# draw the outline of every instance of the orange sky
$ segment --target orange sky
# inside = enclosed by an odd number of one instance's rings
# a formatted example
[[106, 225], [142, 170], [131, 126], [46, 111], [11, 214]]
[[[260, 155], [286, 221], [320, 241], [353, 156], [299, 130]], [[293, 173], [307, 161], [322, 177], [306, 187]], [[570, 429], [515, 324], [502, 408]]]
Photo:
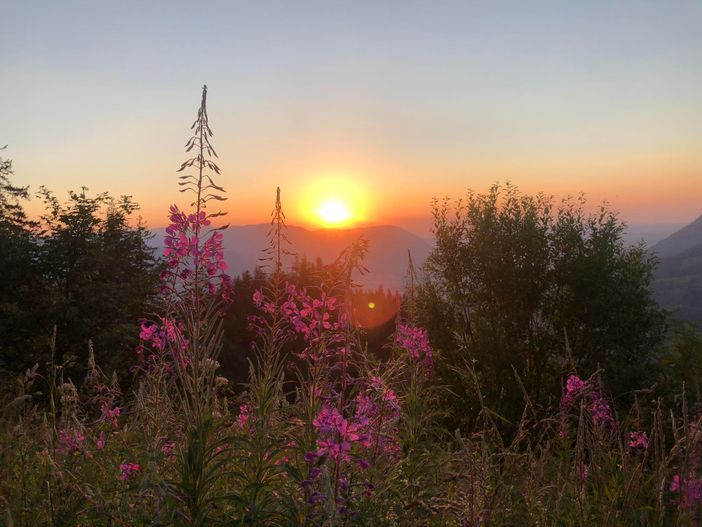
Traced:
[[[0, 34], [0, 53], [5, 81], [0, 106], [0, 143], [9, 145], [3, 156], [14, 160], [16, 185], [47, 186], [63, 198], [68, 190], [88, 186], [92, 192], [133, 195], [150, 227], [164, 225], [169, 203], [188, 204], [177, 191], [176, 173], [199, 102], [201, 84], [209, 84], [209, 114], [223, 174], [218, 182], [229, 190], [229, 221], [235, 224], [265, 222], [278, 185], [281, 189], [290, 224], [310, 224], [309, 210], [324, 192], [341, 191], [351, 195], [363, 222], [397, 224], [425, 231], [432, 196], [459, 196], [468, 188], [485, 192], [494, 181], [510, 181], [525, 191], [564, 195], [585, 192], [593, 206], [606, 199], [630, 223], [676, 223], [690, 221], [702, 213], [702, 67], [702, 4], [691, 0], [665, 4], [591, 2], [575, 3], [432, 3], [356, 2], [347, 5], [311, 0], [298, 4], [261, 5], [215, 1], [207, 13], [191, 12], [185, 2], [100, 4], [72, 1], [44, 4], [42, 10], [16, 1], [3, 14], [14, 22]], [[33, 200], [28, 209], [36, 213], [40, 205]]]
[[[448, 168], [437, 162], [437, 168], [391, 167], [389, 162], [369, 161], [334, 164], [321, 162], [281, 162], [281, 166], [252, 166], [240, 168], [228, 158], [228, 152], [215, 142], [220, 154], [223, 173], [218, 182], [228, 190], [229, 199], [224, 205], [232, 224], [260, 223], [267, 221], [275, 195], [275, 185], [281, 185], [284, 207], [290, 224], [317, 226], [313, 212], [325, 196], [339, 197], [348, 202], [357, 222], [402, 225], [412, 230], [424, 232], [428, 229], [431, 197], [458, 197], [468, 188], [484, 192], [493, 183], [510, 181], [529, 193], [543, 191], [558, 198], [585, 192], [592, 208], [606, 199], [630, 223], [673, 223], [690, 221], [702, 212], [702, 149], [700, 155], [644, 155], [619, 158], [611, 155], [595, 158], [551, 160], [528, 159], [502, 160], [472, 164], [467, 159], [462, 166]], [[87, 183], [93, 191], [107, 190], [114, 194], [131, 193], [142, 206], [141, 214], [150, 226], [164, 226], [169, 203], [178, 203], [186, 207], [188, 199], [177, 191], [177, 173], [157, 168], [157, 162], [151, 170], [136, 165], [130, 176], [121, 177], [128, 169], [130, 156], [125, 156], [109, 167], [103, 167], [99, 159], [75, 169], [57, 185], [46, 182], [54, 188], [74, 188]], [[35, 158], [36, 167], [20, 159], [14, 162], [17, 175], [34, 171], [38, 174], [46, 173]], [[113, 174], [106, 182], [97, 185], [92, 173]], [[179, 152], [174, 148], [166, 164], [177, 166]], [[28, 207], [31, 213], [39, 210], [40, 203], [34, 198]]]

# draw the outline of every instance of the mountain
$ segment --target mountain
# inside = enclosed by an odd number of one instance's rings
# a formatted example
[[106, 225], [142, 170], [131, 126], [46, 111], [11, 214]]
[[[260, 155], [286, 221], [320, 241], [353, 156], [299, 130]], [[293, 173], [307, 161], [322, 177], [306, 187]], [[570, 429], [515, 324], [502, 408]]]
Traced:
[[647, 247], [651, 247], [662, 240], [666, 238], [686, 225], [683, 223], [675, 224], [631, 224], [627, 225], [622, 237], [625, 245], [630, 246], [643, 242], [645, 243]]
[[664, 258], [673, 257], [681, 254], [699, 244], [702, 244], [702, 215], [695, 220], [651, 247], [651, 251], [657, 254], [659, 258]]
[[[375, 288], [380, 285], [387, 289], [401, 290], [404, 286], [408, 260], [407, 251], [411, 252], [415, 266], [421, 266], [431, 251], [430, 243], [418, 236], [396, 226], [374, 226], [344, 229], [325, 229], [311, 230], [296, 226], [288, 226], [286, 233], [291, 243], [290, 248], [300, 258], [304, 256], [313, 263], [319, 257], [325, 264], [334, 261], [338, 255], [360, 237], [368, 239], [368, 252], [363, 264], [369, 271], [366, 275], [354, 277], [356, 281], [367, 288]], [[262, 263], [259, 259], [268, 242], [269, 223], [240, 226], [231, 226], [223, 232], [224, 251], [230, 274], [235, 275], [247, 270], [251, 271]], [[158, 249], [162, 249], [166, 229], [155, 229], [152, 245]], [[293, 255], [285, 258], [285, 265], [290, 266], [294, 260]]]
[[682, 320], [698, 323], [702, 323], [702, 215], [696, 220], [657, 243], [649, 250], [660, 259], [655, 274], [653, 286], [654, 297], [663, 307], [672, 312], [673, 317]]

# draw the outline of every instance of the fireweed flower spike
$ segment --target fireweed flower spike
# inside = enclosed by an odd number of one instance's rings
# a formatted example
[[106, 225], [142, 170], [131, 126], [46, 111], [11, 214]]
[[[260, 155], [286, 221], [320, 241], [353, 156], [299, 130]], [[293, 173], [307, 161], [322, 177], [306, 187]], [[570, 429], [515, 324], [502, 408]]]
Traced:
[[[306, 288], [298, 288], [294, 285], [286, 282], [284, 286], [284, 300], [280, 307], [280, 315], [285, 325], [286, 334], [280, 336], [287, 339], [287, 334], [301, 335], [307, 345], [303, 352], [297, 353], [300, 359], [317, 362], [324, 357], [338, 353], [342, 335], [345, 319], [344, 315], [337, 312], [338, 299], [322, 292], [319, 299], [311, 297]], [[265, 317], [272, 315], [275, 310], [275, 305], [266, 299], [262, 290], [256, 290], [253, 295], [253, 302], [262, 315], [255, 315], [249, 318], [251, 325], [260, 332], [265, 323]], [[322, 349], [318, 345], [323, 337], [325, 345]]]
[[64, 429], [58, 431], [58, 442], [57, 453], [64, 453], [79, 452], [83, 450], [85, 438], [81, 431], [77, 430], [68, 430]]
[[350, 457], [351, 443], [356, 442], [360, 442], [365, 445], [369, 444], [367, 435], [361, 433], [361, 426], [357, 423], [349, 423], [337, 409], [325, 406], [313, 421], [313, 425], [317, 429], [319, 436], [317, 443], [318, 450], [315, 453], [317, 457], [328, 456], [335, 461], [341, 460], [346, 462], [350, 462]]
[[648, 446], [649, 441], [646, 431], [634, 431], [629, 434], [629, 439], [628, 443], [629, 447], [635, 449], [639, 448], [645, 450]]
[[594, 422], [598, 425], [614, 427], [616, 425], [610, 405], [604, 400], [600, 394], [596, 392], [592, 392], [590, 396], [591, 403], [589, 408]]
[[118, 407], [111, 408], [106, 402], [101, 405], [102, 416], [102, 420], [106, 422], [110, 422], [115, 430], [119, 430], [119, 424], [118, 420], [122, 410]]
[[142, 342], [137, 351], [143, 369], [147, 371], [163, 371], [177, 381], [188, 413], [198, 414], [210, 403], [202, 404], [197, 400], [210, 401], [215, 395], [215, 370], [208, 365], [214, 364], [221, 345], [220, 332], [207, 330], [224, 314], [225, 307], [232, 301], [232, 279], [226, 274], [227, 266], [224, 255], [222, 227], [213, 227], [212, 220], [226, 213], [220, 212], [209, 213], [208, 207], [212, 201], [224, 201], [224, 189], [216, 184], [213, 178], [221, 172], [213, 159], [218, 157], [210, 141], [213, 134], [208, 123], [206, 104], [207, 88], [203, 87], [201, 106], [193, 126], [194, 133], [186, 144], [186, 151], [195, 154], [181, 164], [178, 172], [187, 172], [179, 177], [182, 192], [191, 192], [195, 197], [190, 211], [181, 210], [176, 204], [169, 208], [170, 223], [166, 230], [164, 256], [167, 264], [161, 275], [160, 298], [162, 306], [161, 314], [153, 321], [142, 321], [140, 336]]
[[582, 401], [589, 412], [593, 421], [597, 426], [606, 427], [613, 429], [617, 426], [611, 407], [601, 394], [597, 388], [588, 381], [584, 381], [576, 375], [570, 375], [566, 382], [566, 389], [561, 399], [560, 406], [562, 413], [561, 429], [558, 435], [563, 438], [567, 436], [565, 420], [565, 417], [577, 401]]
[[669, 489], [673, 494], [678, 494], [677, 502], [683, 509], [695, 509], [698, 504], [702, 502], [702, 479], [699, 479], [690, 474], [686, 477], [681, 477], [678, 473], [672, 476]]
[[424, 365], [426, 376], [429, 377], [433, 370], [433, 360], [432, 351], [430, 346], [428, 333], [426, 329], [402, 324], [398, 324], [397, 331], [395, 337], [395, 343], [401, 348], [406, 351], [411, 359], [415, 361], [422, 361]]
[[140, 471], [140, 465], [135, 463], [124, 463], [120, 465], [120, 472], [119, 479], [123, 481], [127, 481], [129, 480]]
[[[396, 456], [400, 451], [398, 436], [398, 426], [400, 418], [401, 407], [397, 396], [393, 390], [388, 388], [380, 377], [373, 376], [370, 383], [365, 390], [359, 392], [355, 399], [355, 412], [354, 417], [359, 424], [367, 439], [361, 444], [369, 449], [368, 453], [373, 459], [385, 454]], [[365, 459], [359, 461], [360, 466], [365, 469], [370, 464]]]

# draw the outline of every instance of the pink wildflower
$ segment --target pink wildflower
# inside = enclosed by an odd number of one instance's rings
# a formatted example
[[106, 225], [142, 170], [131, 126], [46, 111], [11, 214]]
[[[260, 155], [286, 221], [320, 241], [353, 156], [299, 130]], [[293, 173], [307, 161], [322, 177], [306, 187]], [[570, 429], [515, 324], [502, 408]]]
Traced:
[[256, 290], [253, 295], [253, 299], [254, 305], [259, 309], [262, 305], [264, 300], [264, 296], [261, 290]]
[[433, 370], [433, 362], [432, 351], [430, 346], [428, 333], [426, 329], [416, 327], [402, 324], [398, 324], [397, 331], [395, 337], [395, 344], [407, 352], [411, 359], [416, 360], [423, 360], [426, 373], [428, 377]]
[[237, 419], [237, 424], [240, 430], [245, 430], [250, 418], [249, 409], [248, 405], [245, 404], [240, 406], [240, 413]]
[[691, 474], [686, 478], [682, 478], [678, 473], [671, 478], [670, 491], [675, 493], [679, 493], [680, 497], [678, 503], [682, 508], [695, 509], [700, 502], [702, 502], [702, 480], [695, 477]]
[[165, 441], [161, 448], [161, 451], [165, 454], [167, 458], [172, 459], [174, 456], [176, 443], [172, 441]]
[[[207, 233], [203, 228], [211, 225], [210, 217], [203, 210], [198, 214], [186, 214], [173, 204], [170, 208], [170, 224], [166, 229], [164, 256], [166, 257], [167, 269], [162, 275], [164, 294], [176, 294], [181, 286], [202, 288], [202, 290], [214, 295], [219, 291], [223, 302], [228, 303], [231, 299], [231, 279], [225, 272], [228, 266], [224, 259], [223, 234], [217, 230]], [[201, 276], [195, 277], [192, 269], [201, 269]]]
[[595, 424], [602, 426], [616, 427], [616, 423], [610, 405], [595, 388], [590, 387], [588, 381], [583, 381], [576, 375], [570, 375], [567, 380], [566, 385], [566, 390], [561, 400], [560, 406], [563, 411], [569, 410], [576, 400], [589, 399], [588, 408]]
[[579, 392], [583, 390], [587, 386], [587, 382], [582, 380], [576, 375], [570, 375], [567, 380], [566, 385], [567, 389], [567, 393], [571, 394], [575, 392]]
[[355, 418], [361, 427], [364, 436], [363, 446], [372, 448], [375, 455], [385, 454], [395, 454], [399, 452], [398, 433], [397, 429], [400, 416], [400, 406], [398, 398], [394, 391], [386, 387], [381, 378], [372, 376], [370, 385], [365, 391], [359, 392], [355, 399]]
[[634, 431], [629, 434], [629, 440], [628, 444], [630, 448], [634, 448], [635, 449], [640, 448], [644, 450], [648, 448], [649, 443], [647, 433], [644, 431]]
[[337, 461], [343, 461], [350, 462], [350, 456], [351, 444], [354, 442], [360, 442], [365, 446], [369, 446], [369, 439], [367, 435], [362, 433], [360, 424], [354, 423], [350, 423], [336, 408], [324, 407], [313, 421], [313, 425], [317, 428], [319, 435], [317, 442], [318, 449], [315, 453], [317, 457], [328, 456]]
[[[337, 310], [337, 299], [322, 293], [320, 298], [314, 298], [307, 292], [306, 288], [297, 288], [294, 284], [286, 283], [285, 290], [287, 297], [280, 306], [280, 314], [285, 322], [289, 336], [298, 335], [302, 337], [307, 345], [306, 349], [297, 355], [301, 358], [315, 363], [325, 357], [339, 353], [338, 345], [342, 339], [340, 334], [345, 318], [343, 313], [335, 314]], [[260, 331], [265, 325], [266, 316], [275, 313], [276, 306], [265, 298], [262, 292], [258, 291], [254, 295], [254, 303], [264, 316], [255, 315], [249, 318], [252, 327]], [[324, 334], [325, 346], [317, 345]]]
[[561, 401], [561, 408], [569, 408], [573, 403], [576, 397], [578, 397], [588, 386], [587, 381], [583, 381], [576, 375], [570, 375], [566, 382], [566, 392]]
[[101, 450], [105, 448], [106, 441], [105, 439], [105, 435], [104, 431], [101, 431], [96, 442], [96, 446], [98, 450]]
[[60, 453], [66, 453], [82, 451], [85, 438], [83, 434], [78, 430], [69, 431], [71, 430], [62, 429], [58, 433], [58, 442], [59, 446], [56, 450]]
[[140, 471], [140, 465], [135, 463], [124, 463], [120, 465], [120, 474], [119, 479], [125, 481], [129, 480], [135, 474]]
[[121, 409], [118, 407], [110, 408], [106, 401], [101, 405], [102, 416], [102, 420], [111, 422], [116, 431], [119, 427], [118, 419], [121, 414]]
[[594, 422], [598, 425], [605, 425], [614, 426], [615, 423], [611, 408], [607, 402], [597, 393], [591, 393], [591, 404], [590, 409]]

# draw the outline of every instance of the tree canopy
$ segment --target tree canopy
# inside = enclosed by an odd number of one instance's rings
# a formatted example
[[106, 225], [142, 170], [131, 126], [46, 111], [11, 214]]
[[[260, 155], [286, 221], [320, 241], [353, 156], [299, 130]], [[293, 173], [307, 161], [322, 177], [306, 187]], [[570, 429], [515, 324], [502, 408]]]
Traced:
[[150, 233], [140, 222], [133, 224], [130, 217], [139, 208], [127, 195], [115, 200], [106, 193], [91, 197], [85, 187], [79, 192], [71, 192], [65, 204], [43, 187], [38, 194], [46, 206], [40, 221], [29, 221], [22, 202], [30, 197], [28, 188], [11, 184], [12, 164], [0, 159], [0, 272], [4, 278], [0, 282], [0, 375], [7, 376], [48, 360], [50, 338], [56, 326], [56, 360], [72, 362], [74, 356], [85, 368], [89, 339], [93, 342], [95, 354], [106, 370], [126, 374], [138, 339], [139, 320], [154, 289], [158, 276], [158, 263], [147, 243]]
[[547, 404], [561, 394], [560, 379], [570, 370], [588, 375], [604, 367], [609, 389], [619, 396], [646, 385], [654, 372], [655, 351], [664, 334], [664, 313], [651, 298], [649, 289], [654, 262], [641, 245], [626, 247], [622, 240], [623, 224], [605, 204], [595, 213], [587, 213], [584, 196], [554, 205], [553, 199], [541, 194], [531, 196], [521, 193], [516, 187], [495, 185], [486, 194], [472, 193], [453, 204], [448, 200], [434, 202], [433, 210], [436, 245], [425, 266], [417, 300], [420, 316], [428, 327], [434, 345], [445, 357], [439, 380], [449, 386], [454, 395], [448, 398], [456, 423], [475, 418], [480, 407], [474, 384], [480, 382], [485, 402], [506, 421], [516, 422], [527, 397], [533, 405]]

